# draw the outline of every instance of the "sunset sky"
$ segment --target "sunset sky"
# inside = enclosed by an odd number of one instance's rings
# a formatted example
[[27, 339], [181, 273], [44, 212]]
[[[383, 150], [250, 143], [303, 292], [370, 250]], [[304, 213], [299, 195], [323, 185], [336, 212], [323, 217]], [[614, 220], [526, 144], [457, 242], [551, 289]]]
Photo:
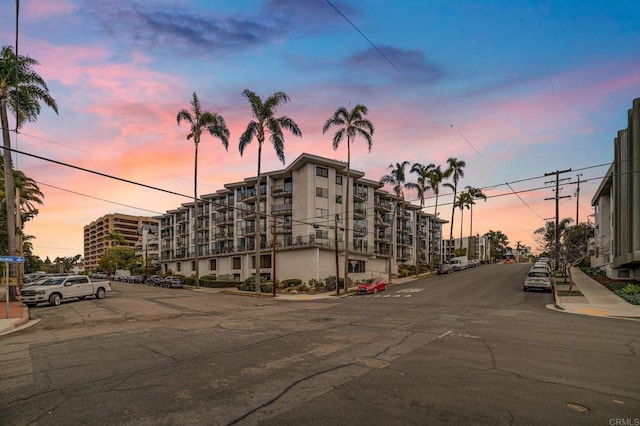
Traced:
[[[390, 163], [406, 161], [443, 165], [450, 156], [466, 161], [465, 176], [459, 184], [482, 188], [489, 199], [474, 206], [474, 234], [496, 229], [536, 250], [533, 231], [555, 214], [549, 172], [572, 169], [562, 187], [560, 217], [576, 217], [576, 175], [583, 174], [578, 209], [581, 222], [594, 212], [589, 202], [613, 158], [613, 137], [627, 125], [627, 111], [640, 92], [640, 8], [637, 1], [509, 0], [500, 1], [266, 0], [262, 1], [166, 0], [21, 0], [19, 20], [19, 52], [41, 62], [35, 69], [46, 81], [60, 111], [59, 115], [44, 107], [38, 122], [25, 125], [12, 144], [17, 150], [186, 195], [192, 197], [194, 145], [186, 139], [188, 128], [175, 122], [178, 110], [188, 107], [194, 91], [206, 109], [223, 115], [232, 133], [228, 153], [218, 140], [205, 135], [199, 149], [199, 194], [213, 193], [230, 183], [257, 174], [257, 146], [255, 140], [241, 158], [237, 140], [252, 116], [242, 90], [249, 89], [264, 97], [283, 90], [292, 100], [277, 111], [296, 120], [304, 138], [285, 137], [286, 166], [303, 152], [346, 161], [346, 144], [333, 151], [331, 134], [322, 135], [322, 125], [339, 106], [367, 105], [375, 130], [371, 153], [360, 138], [352, 145], [352, 166], [374, 181], [388, 173]], [[38, 183], [46, 198], [37, 218], [26, 224], [25, 233], [35, 236], [33, 253], [44, 259], [83, 254], [83, 226], [109, 212], [156, 216], [190, 199], [124, 183], [24, 155], [14, 155], [14, 165]], [[0, 44], [15, 46], [15, 0], [0, 1]], [[270, 145], [264, 145], [262, 171], [283, 169]], [[439, 201], [442, 218], [450, 219], [452, 194], [444, 189]], [[457, 210], [453, 236], [459, 237], [460, 214]], [[469, 214], [465, 212], [464, 235], [468, 235]], [[426, 200], [426, 211], [433, 211], [434, 199]]]

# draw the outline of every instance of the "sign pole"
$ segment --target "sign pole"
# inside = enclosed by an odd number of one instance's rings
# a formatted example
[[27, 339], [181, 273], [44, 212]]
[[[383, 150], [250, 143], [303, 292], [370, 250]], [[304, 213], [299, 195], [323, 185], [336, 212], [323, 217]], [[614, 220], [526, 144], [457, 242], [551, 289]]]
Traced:
[[4, 262], [5, 264], [6, 294], [5, 293], [6, 309], [6, 319], [10, 318], [10, 310], [9, 283], [9, 262]]

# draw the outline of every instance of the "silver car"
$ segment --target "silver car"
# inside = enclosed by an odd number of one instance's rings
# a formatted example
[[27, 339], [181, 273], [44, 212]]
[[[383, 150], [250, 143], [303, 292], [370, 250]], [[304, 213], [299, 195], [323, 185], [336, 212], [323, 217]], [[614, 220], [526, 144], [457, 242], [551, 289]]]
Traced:
[[523, 289], [525, 292], [531, 289], [541, 289], [546, 291], [551, 292], [553, 288], [553, 279], [550, 272], [544, 268], [539, 268], [533, 267], [527, 274], [524, 280]]

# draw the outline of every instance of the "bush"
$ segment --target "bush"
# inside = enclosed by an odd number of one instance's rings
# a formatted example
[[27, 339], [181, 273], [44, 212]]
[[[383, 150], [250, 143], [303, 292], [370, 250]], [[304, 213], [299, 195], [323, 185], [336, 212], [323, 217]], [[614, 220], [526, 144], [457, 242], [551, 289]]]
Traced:
[[215, 281], [201, 281], [200, 284], [201, 286], [209, 288], [231, 288], [239, 286], [237, 281], [223, 281], [217, 280]]
[[620, 282], [622, 283], [613, 283], [609, 284], [609, 288], [617, 295], [624, 299], [626, 301], [634, 305], [640, 305], [640, 286], [632, 283]]
[[[324, 279], [324, 286], [327, 290], [331, 291], [336, 290], [336, 276], [329, 276]], [[343, 288], [344, 282], [343, 278], [340, 281], [341, 288]]]
[[287, 288], [291, 287], [298, 286], [303, 283], [301, 279], [286, 279], [282, 281], [281, 284], [284, 287], [282, 288]]

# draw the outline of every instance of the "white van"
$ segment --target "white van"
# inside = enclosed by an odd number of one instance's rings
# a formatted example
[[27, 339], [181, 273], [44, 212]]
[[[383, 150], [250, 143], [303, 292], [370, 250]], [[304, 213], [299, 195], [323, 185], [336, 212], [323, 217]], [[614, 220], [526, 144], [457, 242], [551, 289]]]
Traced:
[[462, 270], [467, 269], [469, 264], [468, 257], [466, 256], [461, 256], [457, 257], [453, 257], [450, 261], [453, 271], [458, 271]]

